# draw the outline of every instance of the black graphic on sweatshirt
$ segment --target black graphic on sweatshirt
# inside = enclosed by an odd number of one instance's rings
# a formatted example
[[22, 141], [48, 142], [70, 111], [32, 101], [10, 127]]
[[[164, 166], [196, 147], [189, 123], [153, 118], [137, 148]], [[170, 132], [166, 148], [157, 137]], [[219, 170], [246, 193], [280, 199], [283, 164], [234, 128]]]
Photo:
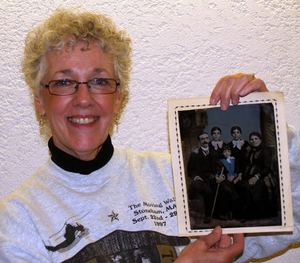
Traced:
[[80, 237], [79, 238], [84, 235], [85, 229], [83, 226], [77, 223], [76, 224], [75, 226], [74, 226], [70, 224], [67, 224], [65, 230], [65, 235], [64, 233], [65, 240], [61, 243], [55, 246], [45, 246], [47, 249], [54, 252], [64, 248], [66, 248], [72, 244], [75, 241], [76, 237]]
[[51, 241], [51, 243], [55, 243], [57, 245], [45, 245], [46, 249], [53, 252], [63, 252], [68, 249], [70, 249], [77, 244], [77, 243], [84, 235], [88, 234], [88, 229], [87, 229], [81, 224], [77, 222], [88, 214], [86, 214], [81, 217], [75, 216], [67, 220], [61, 230], [50, 237]]
[[102, 263], [123, 262], [140, 263], [144, 262], [151, 263], [165, 263], [174, 262], [178, 256], [179, 253], [182, 248], [190, 243], [189, 238], [172, 236], [168, 236], [154, 231], [145, 231], [133, 232], [118, 230], [113, 232], [97, 241], [86, 246], [73, 257], [63, 262], [66, 263], [74, 263], [83, 262]]

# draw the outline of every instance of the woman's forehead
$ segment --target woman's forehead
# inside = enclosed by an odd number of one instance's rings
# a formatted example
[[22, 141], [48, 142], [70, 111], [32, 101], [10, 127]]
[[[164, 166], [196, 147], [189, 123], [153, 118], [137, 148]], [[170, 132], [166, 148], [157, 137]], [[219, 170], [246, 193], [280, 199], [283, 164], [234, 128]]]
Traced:
[[94, 42], [89, 42], [91, 43], [87, 46], [86, 42], [82, 41], [78, 41], [75, 45], [71, 47], [66, 45], [63, 49], [59, 50], [56, 49], [48, 53], [46, 56], [49, 59], [66, 59], [75, 60], [78, 56], [78, 58], [85, 57], [86, 59], [93, 58], [94, 58], [94, 60], [101, 58], [101, 60], [104, 60], [113, 62], [113, 55], [103, 52], [103, 50]]
[[114, 69], [114, 60], [112, 55], [103, 52], [100, 47], [93, 43], [89, 44], [89, 49], [84, 49], [86, 43], [81, 41], [75, 44], [74, 48], [71, 51], [68, 46], [61, 50], [56, 50], [49, 53], [46, 57], [47, 64], [48, 70], [47, 74], [54, 74], [59, 73], [66, 74], [70, 74], [74, 72], [81, 72], [88, 71], [92, 73], [100, 73], [104, 72], [108, 73], [110, 77], [114, 77], [115, 74]]

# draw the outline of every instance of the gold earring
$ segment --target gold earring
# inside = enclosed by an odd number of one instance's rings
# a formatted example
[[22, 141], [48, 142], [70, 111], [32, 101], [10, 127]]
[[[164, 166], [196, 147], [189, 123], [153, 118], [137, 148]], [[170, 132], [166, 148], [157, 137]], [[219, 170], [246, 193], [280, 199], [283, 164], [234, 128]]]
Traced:
[[45, 122], [45, 115], [44, 115], [39, 112], [37, 112], [38, 114], [37, 115], [37, 119], [39, 123], [39, 126], [42, 127], [44, 126]]
[[118, 133], [118, 125], [120, 124], [119, 117], [119, 113], [117, 113], [115, 122], [116, 126], [116, 130]]
[[41, 119], [39, 119], [38, 122], [39, 122], [39, 126], [42, 127], [44, 126], [44, 121]]

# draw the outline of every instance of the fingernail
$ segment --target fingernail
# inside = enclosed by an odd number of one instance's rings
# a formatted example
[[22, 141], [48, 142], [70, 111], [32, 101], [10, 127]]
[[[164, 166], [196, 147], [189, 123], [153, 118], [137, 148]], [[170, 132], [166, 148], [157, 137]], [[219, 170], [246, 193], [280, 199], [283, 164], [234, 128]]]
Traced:
[[212, 105], [216, 104], [216, 99], [212, 98], [211, 98], [210, 102], [212, 103], [210, 104], [214, 104]]
[[225, 104], [221, 104], [221, 108], [222, 110], [226, 110], [226, 105]]
[[239, 93], [240, 96], [244, 96], [245, 94], [245, 90], [241, 90]]
[[220, 226], [216, 226], [218, 227], [215, 227], [213, 231], [215, 232], [219, 232], [217, 233], [222, 232], [222, 230]]

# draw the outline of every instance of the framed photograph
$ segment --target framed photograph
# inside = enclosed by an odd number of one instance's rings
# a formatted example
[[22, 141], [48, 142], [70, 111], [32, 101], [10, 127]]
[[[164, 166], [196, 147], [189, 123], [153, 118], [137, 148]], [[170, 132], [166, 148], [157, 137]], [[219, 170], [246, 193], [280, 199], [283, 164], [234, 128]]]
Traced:
[[209, 97], [168, 100], [168, 115], [173, 174], [178, 218], [179, 236], [197, 236], [211, 232], [213, 228], [219, 225], [223, 228], [223, 233], [250, 233], [273, 232], [286, 232], [293, 231], [293, 221], [287, 133], [283, 92], [266, 92], [264, 93], [253, 93], [241, 99], [237, 106], [230, 106], [227, 111], [222, 111], [219, 105], [213, 106], [209, 104]]

